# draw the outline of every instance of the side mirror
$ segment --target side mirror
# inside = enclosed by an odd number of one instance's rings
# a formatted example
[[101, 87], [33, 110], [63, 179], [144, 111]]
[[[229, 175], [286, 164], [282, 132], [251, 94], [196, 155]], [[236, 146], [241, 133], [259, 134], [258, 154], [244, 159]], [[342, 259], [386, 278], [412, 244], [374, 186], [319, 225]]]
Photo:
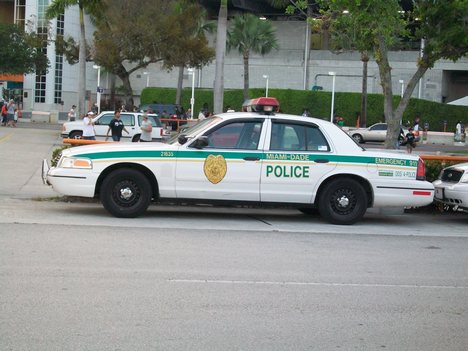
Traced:
[[184, 144], [186, 143], [188, 139], [185, 134], [181, 134], [178, 136], [178, 140], [179, 144], [183, 145]]
[[206, 136], [201, 136], [195, 140], [192, 146], [198, 149], [202, 149], [207, 146], [209, 145], [208, 137]]

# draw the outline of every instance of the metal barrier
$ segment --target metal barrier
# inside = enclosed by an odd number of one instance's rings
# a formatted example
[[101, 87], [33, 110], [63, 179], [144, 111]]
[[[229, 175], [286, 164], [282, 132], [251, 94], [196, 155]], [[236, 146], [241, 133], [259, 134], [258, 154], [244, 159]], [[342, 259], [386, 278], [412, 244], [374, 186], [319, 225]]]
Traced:
[[63, 141], [64, 144], [77, 145], [83, 145], [98, 144], [109, 143], [113, 143], [113, 141], [106, 141], [94, 140], [76, 139], [65, 138]]
[[161, 123], [162, 123], [166, 126], [170, 125], [171, 127], [175, 126], [177, 128], [172, 128], [173, 131], [179, 131], [181, 125], [186, 125], [191, 126], [199, 121], [198, 119], [182, 119], [164, 118], [160, 118]]
[[428, 155], [420, 154], [422, 155], [418, 155], [425, 161], [427, 160], [436, 161], [455, 161], [468, 162], [468, 156], [460, 156], [440, 155]]

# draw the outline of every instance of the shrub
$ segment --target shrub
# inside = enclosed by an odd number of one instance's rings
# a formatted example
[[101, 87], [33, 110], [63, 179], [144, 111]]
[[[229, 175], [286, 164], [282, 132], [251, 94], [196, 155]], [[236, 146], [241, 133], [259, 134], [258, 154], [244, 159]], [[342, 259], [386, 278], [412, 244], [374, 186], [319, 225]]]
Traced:
[[69, 145], [65, 145], [55, 149], [54, 151], [53, 149], [51, 160], [51, 165], [52, 167], [56, 167], [58, 162], [60, 159], [62, 151], [70, 147]]
[[[421, 125], [428, 122], [432, 131], [444, 131], [443, 120], [447, 122], [447, 131], [453, 131], [458, 120], [463, 120], [468, 111], [468, 107], [450, 105], [412, 98], [402, 118], [404, 124], [413, 122], [416, 117], [421, 117]], [[304, 108], [308, 108], [313, 117], [330, 120], [331, 92], [284, 89], [269, 89], [269, 95], [279, 99], [281, 112], [300, 115]], [[334, 108], [336, 113], [345, 119], [345, 125], [352, 126], [356, 125], [356, 113], [360, 112], [361, 100], [361, 93], [351, 93], [337, 92], [335, 96]], [[150, 87], [143, 89], [141, 96], [141, 104], [156, 103], [175, 103], [176, 89]], [[367, 113], [367, 126], [384, 120], [383, 95], [379, 94], [368, 94]], [[204, 104], [208, 103], [208, 109], [212, 111], [213, 94], [211, 89], [204, 89], [196, 88], [195, 95], [194, 117]], [[238, 112], [243, 104], [243, 94], [241, 89], [224, 90], [224, 106], [230, 106]], [[191, 88], [183, 88], [181, 103], [186, 108], [190, 107]], [[265, 96], [264, 88], [256, 88], [249, 91], [251, 97]], [[400, 97], [394, 96], [394, 107], [398, 104]]]

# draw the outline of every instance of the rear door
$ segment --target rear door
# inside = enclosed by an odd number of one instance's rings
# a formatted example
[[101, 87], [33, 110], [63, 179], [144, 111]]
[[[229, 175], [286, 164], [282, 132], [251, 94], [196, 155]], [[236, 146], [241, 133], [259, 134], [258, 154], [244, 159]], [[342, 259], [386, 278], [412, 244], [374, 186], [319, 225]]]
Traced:
[[268, 150], [265, 153], [262, 164], [261, 179], [261, 202], [297, 203], [311, 203], [316, 189], [322, 178], [337, 166], [331, 159], [332, 151], [326, 138], [316, 124], [298, 121], [288, 121], [272, 119]]

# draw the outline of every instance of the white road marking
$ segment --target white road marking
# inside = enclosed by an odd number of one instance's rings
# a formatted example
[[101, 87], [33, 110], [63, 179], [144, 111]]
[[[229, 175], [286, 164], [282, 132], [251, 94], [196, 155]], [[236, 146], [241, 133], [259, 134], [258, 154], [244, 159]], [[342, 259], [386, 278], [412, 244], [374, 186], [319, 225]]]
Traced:
[[298, 286], [315, 286], [348, 287], [368, 287], [383, 288], [410, 288], [433, 289], [468, 289], [468, 286], [437, 285], [428, 285], [406, 284], [379, 284], [357, 283], [338, 283], [316, 282], [302, 282], [286, 281], [282, 282], [268, 281], [259, 281], [237, 280], [213, 280], [209, 279], [205, 280], [201, 279], [168, 279], [169, 282], [179, 283], [208, 284], [233, 284], [256, 285], [278, 285], [285, 286], [283, 285]]

